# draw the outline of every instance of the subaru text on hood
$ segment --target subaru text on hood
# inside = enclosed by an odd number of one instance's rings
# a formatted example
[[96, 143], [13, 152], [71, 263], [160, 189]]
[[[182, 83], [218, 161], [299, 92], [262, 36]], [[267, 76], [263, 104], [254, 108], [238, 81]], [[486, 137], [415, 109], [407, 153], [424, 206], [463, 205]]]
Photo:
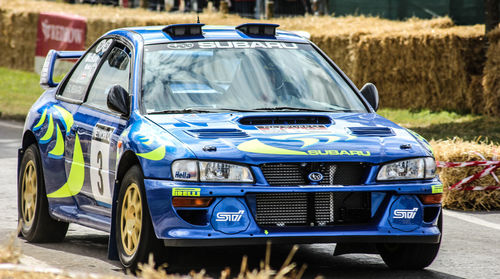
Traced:
[[[277, 25], [252, 23], [233, 27], [181, 24], [164, 27], [142, 27], [113, 30], [101, 37], [86, 52], [50, 51], [41, 74], [41, 85], [47, 89], [32, 107], [26, 120], [21, 149], [19, 149], [18, 204], [22, 236], [31, 242], [63, 241], [69, 223], [76, 223], [110, 233], [108, 254], [111, 259], [119, 259], [125, 268], [135, 269], [138, 263], [146, 261], [150, 252], [163, 254], [163, 247], [264, 244], [269, 240], [275, 243], [337, 243], [335, 254], [377, 251], [390, 267], [419, 269], [430, 265], [437, 254], [441, 240], [442, 224], [441, 200], [442, 185], [435, 173], [436, 166], [430, 146], [422, 137], [377, 115], [378, 93], [373, 84], [367, 84], [359, 91], [340, 69], [313, 43], [293, 33], [276, 30]], [[53, 82], [54, 65], [58, 58], [79, 60], [60, 83]]]

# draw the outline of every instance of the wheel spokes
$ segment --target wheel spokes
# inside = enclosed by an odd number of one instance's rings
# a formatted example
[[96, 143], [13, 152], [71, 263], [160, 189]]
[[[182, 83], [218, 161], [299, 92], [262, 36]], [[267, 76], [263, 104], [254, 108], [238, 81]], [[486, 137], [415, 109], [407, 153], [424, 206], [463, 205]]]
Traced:
[[37, 176], [35, 164], [32, 160], [27, 163], [23, 174], [23, 178], [21, 186], [21, 195], [22, 199], [21, 204], [21, 209], [23, 221], [26, 226], [31, 226], [33, 220], [35, 215], [36, 206], [37, 190]]
[[142, 201], [139, 190], [138, 186], [134, 183], [128, 186], [125, 194], [123, 200], [121, 215], [121, 233], [122, 243], [125, 253], [130, 256], [135, 253], [139, 244], [142, 226]]

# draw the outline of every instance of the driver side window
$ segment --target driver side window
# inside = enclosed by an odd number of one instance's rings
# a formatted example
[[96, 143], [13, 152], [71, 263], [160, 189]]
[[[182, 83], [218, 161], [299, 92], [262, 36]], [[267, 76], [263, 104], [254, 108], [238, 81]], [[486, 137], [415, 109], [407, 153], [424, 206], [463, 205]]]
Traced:
[[94, 74], [101, 61], [108, 49], [112, 43], [112, 39], [103, 39], [89, 50], [78, 65], [69, 78], [60, 94], [65, 98], [72, 99], [78, 101], [83, 101], [86, 92]]
[[127, 47], [119, 43], [114, 45], [106, 59], [100, 68], [92, 84], [85, 104], [104, 110], [109, 111], [107, 104], [107, 97], [110, 88], [114, 85], [121, 85], [125, 90], [129, 91], [129, 81], [130, 59], [131, 52]]

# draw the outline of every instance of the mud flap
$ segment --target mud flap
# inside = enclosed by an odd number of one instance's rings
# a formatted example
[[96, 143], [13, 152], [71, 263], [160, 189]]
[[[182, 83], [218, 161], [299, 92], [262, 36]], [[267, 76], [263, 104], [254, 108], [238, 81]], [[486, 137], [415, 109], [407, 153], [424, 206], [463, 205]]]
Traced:
[[24, 155], [24, 149], [20, 148], [21, 149], [18, 149], [17, 171], [17, 178], [19, 182], [20, 172], [21, 162]]
[[108, 259], [111, 260], [119, 260], [118, 251], [116, 243], [116, 213], [117, 209], [116, 207], [119, 188], [117, 185], [119, 184], [118, 181], [115, 181], [114, 189], [113, 191], [112, 210], [111, 225], [109, 238], [108, 245]]

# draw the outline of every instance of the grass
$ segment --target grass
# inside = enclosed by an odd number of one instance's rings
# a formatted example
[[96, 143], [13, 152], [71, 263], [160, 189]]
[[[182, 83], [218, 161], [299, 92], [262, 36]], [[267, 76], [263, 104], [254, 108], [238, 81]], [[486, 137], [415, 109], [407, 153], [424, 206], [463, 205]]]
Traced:
[[416, 111], [397, 109], [382, 109], [377, 112], [384, 117], [404, 127], [414, 130], [428, 140], [439, 140], [452, 139], [456, 137], [464, 139], [462, 140], [500, 144], [500, 118], [491, 117], [479, 115], [461, 114], [446, 111], [432, 112], [428, 110]]
[[32, 104], [35, 102], [43, 91], [39, 84], [39, 75], [35, 73], [15, 70], [0, 67], [0, 116], [4, 118], [20, 120], [24, 120], [24, 118]]
[[[125, 278], [122, 276], [115, 276], [84, 273], [74, 273], [69, 270], [52, 269], [50, 270], [19, 264], [22, 255], [15, 232], [6, 246], [0, 246], [0, 278], [53, 279], [114, 279]], [[230, 268], [228, 267], [221, 271], [219, 278], [224, 279], [234, 278], [243, 279], [301, 279], [304, 273], [307, 268], [307, 264], [302, 264], [299, 268], [295, 262], [292, 262], [293, 258], [299, 248], [298, 244], [293, 246], [288, 255], [279, 269], [273, 269], [271, 265], [271, 241], [266, 244], [266, 251], [264, 257], [260, 262], [259, 268], [254, 269], [250, 269], [249, 264], [249, 258], [245, 255], [242, 259], [240, 269], [232, 272]], [[191, 271], [188, 275], [170, 274], [166, 271], [167, 263], [159, 265], [154, 262], [152, 255], [150, 255], [148, 263], [140, 264], [136, 276], [140, 279], [181, 279], [185, 278], [200, 279], [208, 279], [213, 277], [208, 276], [203, 268], [200, 272]], [[322, 279], [322, 276], [316, 276], [315, 279]]]
[[[428, 140], [451, 139], [455, 137], [459, 137], [467, 141], [492, 142], [498, 144], [500, 143], [500, 118], [494, 118], [480, 115], [462, 114], [444, 111], [438, 112], [432, 112], [428, 110], [414, 111], [399, 109], [389, 109], [385, 108], [378, 111], [379, 114], [405, 127], [412, 129], [420, 134]], [[39, 84], [39, 76], [35, 73], [8, 69], [0, 67], [0, 115], [2, 118], [23, 120], [29, 109], [43, 91]]]

